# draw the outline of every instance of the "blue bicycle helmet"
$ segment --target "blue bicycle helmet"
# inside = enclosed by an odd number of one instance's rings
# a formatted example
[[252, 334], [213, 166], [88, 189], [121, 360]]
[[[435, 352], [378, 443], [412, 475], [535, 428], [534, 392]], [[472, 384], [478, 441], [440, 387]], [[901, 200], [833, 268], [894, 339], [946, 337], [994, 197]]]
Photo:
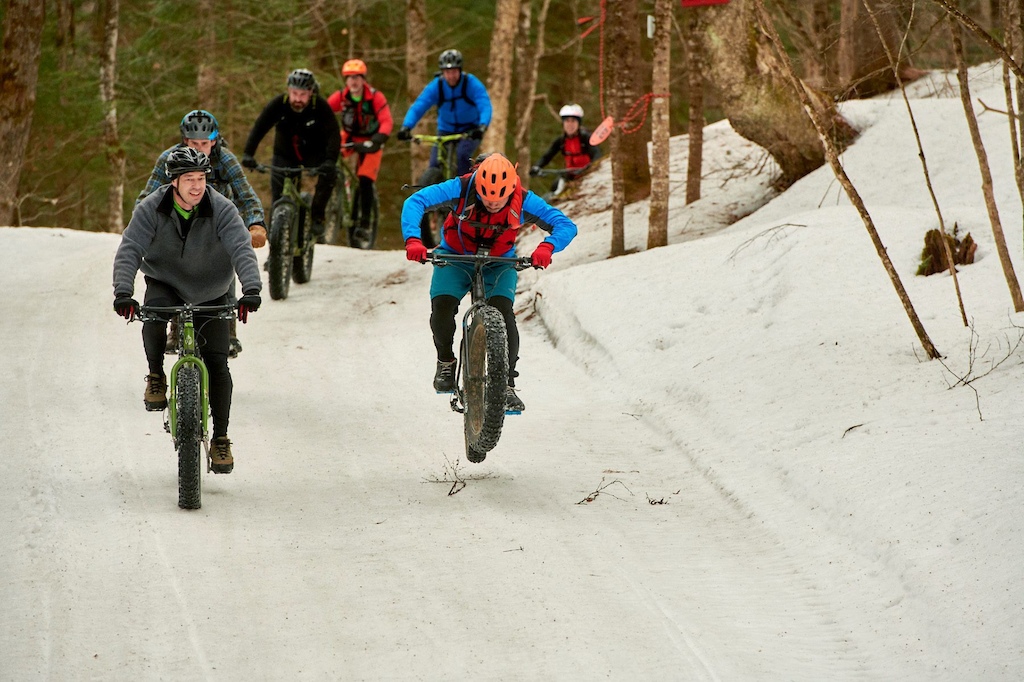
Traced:
[[219, 130], [218, 123], [215, 117], [207, 111], [197, 109], [191, 111], [184, 116], [181, 121], [180, 126], [181, 133], [184, 139], [205, 140], [213, 140], [217, 139]]

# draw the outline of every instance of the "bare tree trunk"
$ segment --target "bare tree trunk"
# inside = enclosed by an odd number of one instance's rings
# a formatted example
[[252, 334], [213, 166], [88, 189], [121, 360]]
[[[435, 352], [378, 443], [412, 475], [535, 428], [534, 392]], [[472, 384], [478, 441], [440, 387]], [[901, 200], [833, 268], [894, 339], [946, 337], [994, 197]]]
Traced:
[[196, 108], [201, 108], [213, 111], [219, 111], [221, 103], [217, 100], [221, 90], [219, 86], [216, 65], [219, 61], [218, 57], [216, 32], [217, 16], [213, 4], [213, 0], [199, 0], [199, 15], [203, 18], [200, 36], [200, 48], [197, 55], [200, 60], [197, 71], [197, 97]]
[[[943, 237], [942, 242], [946, 264], [951, 276], [954, 286], [962, 321], [965, 327], [969, 324], [966, 314], [960, 288], [954, 259], [950, 245], [952, 238], [946, 240], [947, 232], [944, 220], [934, 189], [913, 110], [904, 85], [898, 74], [900, 60], [887, 43], [883, 43], [889, 66], [898, 83], [909, 116], [922, 165], [923, 173], [927, 188], [937, 215], [940, 231]], [[868, 14], [876, 29], [881, 33], [882, 27], [870, 5], [865, 5]]]
[[40, 0], [9, 0], [4, 18], [3, 47], [0, 56], [0, 154], [0, 225], [12, 225], [17, 205], [17, 192], [24, 157], [31, 131], [40, 56], [41, 41], [44, 22], [44, 3]]
[[59, 67], [62, 72], [69, 67], [71, 57], [74, 53], [75, 25], [74, 4], [72, 0], [56, 0], [57, 16], [56, 44], [59, 55]]
[[669, 119], [670, 68], [672, 7], [675, 0], [655, 0], [655, 25], [652, 76], [652, 92], [657, 93], [666, 93], [666, 97], [655, 97], [652, 107], [651, 190], [647, 249], [668, 245], [668, 223], [670, 140]]
[[491, 37], [487, 84], [492, 106], [492, 115], [490, 124], [481, 145], [481, 150], [505, 153], [505, 146], [512, 79], [512, 61], [514, 55], [520, 4], [521, 0], [496, 0], [494, 30]]
[[688, 98], [688, 160], [685, 202], [689, 204], [700, 199], [701, 189], [704, 114], [704, 99], [706, 60], [702, 44], [698, 37], [706, 28], [702, 13], [690, 11], [685, 24], [684, 32], [686, 43], [686, 67]]
[[123, 232], [123, 207], [126, 154], [120, 143], [118, 131], [116, 100], [116, 65], [119, 22], [119, 0], [104, 0], [104, 39], [100, 59], [100, 97], [104, 111], [103, 134], [108, 164], [110, 171], [110, 184], [108, 188], [107, 215], [107, 231], [118, 233]]
[[[709, 64], [708, 84], [736, 132], [768, 150], [782, 171], [777, 185], [786, 187], [824, 163], [824, 151], [818, 136], [798, 100], [792, 97], [786, 78], [786, 68], [761, 33], [752, 28], [758, 25], [755, 13], [756, 0], [732, 0], [729, 4], [705, 9], [709, 28], [700, 36]], [[855, 131], [838, 113], [831, 98], [802, 84], [804, 90], [827, 128], [826, 133], [841, 152], [855, 136]]]
[[640, 102], [642, 80], [637, 76], [645, 70], [642, 62], [640, 45], [641, 31], [636, 0], [617, 0], [608, 4], [604, 40], [610, 42], [604, 71], [606, 75], [605, 82], [609, 84], [610, 113], [616, 122], [616, 130], [620, 132], [617, 147], [613, 144], [612, 164], [620, 164], [623, 196], [625, 203], [632, 203], [648, 197], [650, 193], [650, 165], [647, 146], [648, 137], [641, 121], [635, 125], [635, 130], [624, 128], [622, 124], [631, 107]]
[[810, 118], [823, 146], [826, 159], [834, 173], [861, 217], [878, 254], [923, 347], [929, 358], [934, 359], [942, 357], [926, 332], [892, 263], [862, 200], [839, 161], [838, 151], [829, 132], [830, 121], [823, 117], [821, 108], [813, 101], [804, 85], [797, 77], [787, 56], [781, 40], [761, 0], [754, 0], [756, 13], [755, 18], [773, 46], [777, 58], [793, 91], [797, 94], [806, 114]]
[[[1011, 81], [1009, 67], [1004, 60], [1002, 65], [1005, 96], [1007, 105], [1008, 119], [1011, 147], [1018, 193], [1024, 202], [1024, 166], [1022, 166], [1021, 137], [1018, 133], [1020, 121], [1016, 113], [1020, 108], [1020, 100], [1019, 91], [1015, 92]], [[1018, 0], [1010, 0], [1003, 4], [1001, 17], [1007, 51], [1020, 63], [1022, 48], [1022, 35], [1020, 23], [1021, 14]]]
[[975, 149], [982, 178], [982, 188], [997, 250], [1014, 306], [1016, 312], [1024, 311], [1024, 301], [1007, 246], [994, 196], [993, 185], [990, 168], [971, 100], [960, 27], [952, 17], [947, 17], [957, 63], [957, 74], [961, 99], [971, 136]]
[[[408, 100], [410, 104], [415, 100], [428, 82], [426, 64], [428, 51], [427, 40], [427, 23], [426, 0], [406, 0], [406, 71], [408, 80], [407, 89]], [[426, 168], [429, 162], [429, 148], [413, 144], [411, 145], [410, 174], [413, 183]]]
[[[312, 68], [315, 72], [320, 71], [333, 70], [334, 74], [340, 74], [340, 66], [337, 61], [337, 56], [334, 52], [327, 17], [328, 10], [326, 0], [311, 0], [309, 8], [310, 22], [310, 36], [313, 42], [313, 48], [310, 53]], [[349, 26], [345, 32], [350, 38], [353, 32], [350, 27], [351, 23], [351, 16], [347, 17]], [[323, 81], [323, 75], [318, 73], [318, 80]], [[349, 52], [345, 56], [353, 53]]]
[[531, 165], [531, 152], [529, 135], [532, 123], [532, 116], [540, 58], [544, 56], [546, 20], [551, 0], [543, 0], [537, 19], [536, 28], [536, 38], [531, 46], [530, 39], [532, 2], [525, 0], [521, 3], [516, 58], [518, 66], [516, 70], [517, 78], [516, 126], [514, 142], [519, 174], [524, 187], [528, 189], [530, 180], [528, 170]]
[[886, 52], [897, 54], [901, 36], [898, 24], [898, 16], [892, 0], [842, 0], [839, 45], [839, 74], [843, 89], [852, 97], [870, 97], [893, 89], [898, 85], [900, 64], [896, 72], [889, 68]]
[[617, 125], [610, 135], [609, 141], [611, 159], [612, 193], [612, 232], [610, 250], [610, 257], [625, 255], [624, 224], [625, 189], [624, 184], [622, 163], [617, 161], [621, 157], [622, 139], [622, 131]]

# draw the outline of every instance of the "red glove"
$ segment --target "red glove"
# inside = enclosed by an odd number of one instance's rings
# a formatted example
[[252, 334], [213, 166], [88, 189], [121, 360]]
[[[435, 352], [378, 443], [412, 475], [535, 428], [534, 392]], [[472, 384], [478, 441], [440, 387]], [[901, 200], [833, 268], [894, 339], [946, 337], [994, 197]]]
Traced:
[[428, 251], [419, 238], [412, 237], [406, 240], [406, 245], [407, 259], [411, 261], [415, 261], [421, 263], [426, 262]]
[[550, 266], [552, 259], [552, 255], [554, 247], [552, 243], [544, 241], [540, 243], [533, 252], [531, 256], [531, 262], [534, 267], [543, 268]]

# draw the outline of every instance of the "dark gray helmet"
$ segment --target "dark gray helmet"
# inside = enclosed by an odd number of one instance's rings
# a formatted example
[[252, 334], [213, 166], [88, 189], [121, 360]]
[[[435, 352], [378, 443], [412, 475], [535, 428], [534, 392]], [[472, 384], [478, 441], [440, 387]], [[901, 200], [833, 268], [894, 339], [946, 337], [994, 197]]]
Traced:
[[311, 71], [307, 69], [295, 69], [289, 75], [287, 79], [287, 87], [302, 90], [314, 90], [316, 83], [315, 77]]
[[187, 146], [180, 146], [170, 152], [165, 163], [165, 172], [169, 178], [173, 179], [183, 174], [196, 171], [211, 174], [211, 167], [209, 158], [206, 154]]
[[218, 123], [215, 117], [207, 111], [196, 109], [186, 114], [182, 119], [180, 125], [181, 133], [184, 139], [192, 139], [215, 140], [218, 136]]
[[439, 67], [442, 69], [456, 68], [461, 69], [463, 68], [463, 56], [461, 52], [455, 49], [449, 49], [442, 52], [439, 57]]

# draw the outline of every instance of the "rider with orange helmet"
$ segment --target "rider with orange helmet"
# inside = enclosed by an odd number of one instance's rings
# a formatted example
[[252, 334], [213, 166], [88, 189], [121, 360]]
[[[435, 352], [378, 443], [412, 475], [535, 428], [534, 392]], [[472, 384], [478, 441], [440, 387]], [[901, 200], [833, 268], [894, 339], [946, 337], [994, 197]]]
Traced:
[[[342, 153], [345, 158], [356, 152], [358, 156], [356, 173], [359, 179], [359, 187], [353, 207], [353, 213], [360, 216], [361, 224], [355, 226], [355, 241], [369, 243], [370, 221], [374, 184], [378, 175], [383, 153], [381, 148], [392, 132], [393, 122], [388, 103], [383, 93], [370, 86], [366, 81], [367, 67], [364, 61], [359, 59], [350, 59], [344, 63], [341, 72], [346, 84], [345, 90], [333, 92], [326, 100], [335, 113], [340, 113]], [[360, 211], [360, 206], [367, 208]]]
[[[485, 250], [493, 256], [515, 256], [515, 244], [519, 228], [526, 224], [532, 224], [549, 233], [533, 251], [531, 257], [534, 267], [544, 268], [551, 264], [551, 253], [563, 250], [576, 235], [576, 226], [569, 218], [534, 193], [523, 189], [515, 166], [501, 153], [487, 155], [471, 173], [417, 191], [404, 202], [401, 222], [408, 260], [423, 262], [427, 261], [427, 250], [420, 238], [420, 221], [426, 211], [449, 211], [444, 223], [439, 252], [465, 254]], [[430, 289], [431, 303], [430, 325], [437, 354], [434, 388], [439, 392], [454, 392], [456, 360], [453, 350], [456, 325], [455, 318], [460, 301], [470, 292], [473, 270], [472, 264], [452, 263], [442, 268], [434, 267]], [[513, 309], [518, 273], [508, 264], [492, 264], [485, 271], [485, 285], [488, 302], [503, 313], [508, 333], [509, 386], [506, 396], [506, 409], [521, 410], [525, 407], [514, 391], [519, 340]]]

